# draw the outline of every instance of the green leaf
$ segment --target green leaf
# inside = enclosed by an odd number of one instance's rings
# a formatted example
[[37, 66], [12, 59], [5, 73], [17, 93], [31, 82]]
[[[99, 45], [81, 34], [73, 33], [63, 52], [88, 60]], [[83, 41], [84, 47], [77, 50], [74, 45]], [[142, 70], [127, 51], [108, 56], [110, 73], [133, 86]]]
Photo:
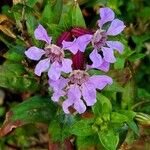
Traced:
[[80, 149], [85, 148], [83, 149], [88, 148], [89, 148], [89, 147], [97, 145], [99, 143], [98, 136], [99, 135], [94, 135], [85, 137], [78, 136], [76, 140], [77, 140], [77, 145], [78, 149]]
[[150, 94], [146, 89], [138, 88], [138, 98], [141, 99], [150, 99]]
[[149, 32], [146, 32], [146, 33], [139, 36], [135, 36], [135, 35], [132, 36], [132, 40], [136, 43], [136, 53], [137, 53], [141, 52], [144, 46], [144, 44], [142, 43], [144, 43], [150, 39]]
[[108, 3], [107, 2], [106, 0], [94, 0], [90, 1], [88, 0], [84, 0], [86, 1], [81, 1], [81, 4], [85, 2], [86, 2], [86, 6], [88, 7], [92, 7], [96, 5], [99, 6], [104, 6]]
[[112, 82], [114, 83], [110, 85], [105, 88], [105, 91], [118, 92], [123, 92], [124, 90], [125, 89], [121, 86], [115, 81]]
[[116, 150], [117, 146], [119, 142], [119, 134], [117, 133], [112, 129], [110, 129], [103, 131], [99, 131], [98, 133], [99, 139], [104, 147], [108, 150]]
[[137, 14], [141, 17], [143, 17], [141, 18], [145, 21], [149, 19], [150, 9], [149, 7], [144, 7], [144, 9], [140, 9], [142, 10]]
[[49, 97], [35, 96], [30, 98], [13, 108], [6, 114], [6, 119], [1, 129], [0, 130], [0, 136], [3, 136], [9, 133], [12, 129], [25, 124], [41, 122], [45, 123], [49, 123], [54, 116], [55, 112], [56, 112], [56, 108], [54, 104], [51, 101]]
[[133, 130], [134, 133], [139, 136], [139, 129], [135, 122], [134, 121], [134, 117], [135, 119], [136, 113], [134, 111], [122, 110], [120, 111], [119, 112], [127, 117], [128, 117], [128, 119], [127, 123], [130, 129]]
[[129, 58], [128, 57], [129, 61], [133, 62], [139, 59], [141, 59], [145, 57], [147, 55], [145, 54], [139, 53], [136, 53], [132, 54]]
[[26, 123], [33, 123], [40, 122], [49, 123], [49, 122], [52, 118], [54, 114], [55, 110], [56, 109], [54, 105], [51, 101], [49, 97], [35, 96], [31, 98], [30, 98], [22, 103], [15, 107], [11, 110], [13, 114], [11, 118], [13, 121], [17, 120], [21, 120], [25, 122]]
[[59, 122], [57, 121], [59, 120], [54, 120], [50, 123], [49, 128], [49, 132], [53, 141], [60, 141], [61, 139], [61, 135], [62, 129]]
[[63, 31], [63, 28], [61, 27], [57, 24], [48, 24], [48, 30], [50, 34], [53, 38], [53, 42], [55, 43], [60, 35]]
[[86, 27], [84, 19], [80, 8], [77, 2], [74, 2], [73, 5], [64, 5], [63, 7], [63, 11], [60, 19], [59, 26], [60, 27], [64, 29], [64, 30], [68, 30], [73, 27]]
[[55, 23], [57, 24], [59, 22], [62, 12], [63, 1], [61, 0], [55, 0], [53, 1], [47, 1], [47, 4], [46, 4], [43, 12], [42, 15], [41, 21], [44, 23], [48, 24]]
[[124, 68], [125, 60], [126, 59], [121, 58], [117, 58], [117, 60], [114, 65], [114, 68], [117, 69], [123, 69]]
[[125, 115], [121, 114], [117, 112], [112, 112], [111, 115], [111, 123], [124, 123], [129, 121], [129, 118]]
[[17, 46], [14, 47], [10, 49], [9, 50], [7, 53], [5, 53], [4, 57], [9, 60], [11, 61], [18, 62], [22, 61], [24, 57], [24, 55], [25, 47], [17, 45]]
[[97, 100], [96, 104], [92, 107], [92, 109], [95, 115], [100, 115], [102, 113], [110, 113], [112, 109], [112, 106], [108, 98], [101, 94], [97, 92]]
[[31, 7], [32, 7], [39, 1], [37, 0], [27, 0], [26, 5], [30, 6]]
[[71, 18], [72, 22], [72, 26], [78, 27], [78, 26], [82, 27], [86, 27], [84, 19], [80, 8], [77, 2], [76, 1], [70, 11]]
[[10, 64], [5, 62], [5, 64], [0, 66], [0, 86], [3, 87], [19, 91], [25, 91], [29, 90], [34, 91], [38, 89], [38, 85], [36, 79], [35, 81], [34, 77], [28, 74], [23, 66], [19, 64]]
[[129, 128], [138, 136], [139, 136], [139, 129], [137, 125], [134, 121], [129, 121], [128, 124]]
[[124, 90], [122, 96], [121, 105], [123, 109], [127, 109], [125, 108], [131, 109], [131, 107], [133, 103], [135, 96], [136, 91], [135, 86], [133, 80], [130, 81], [125, 85]]
[[72, 125], [71, 130], [70, 128], [70, 133], [78, 136], [89, 136], [93, 134], [94, 134], [94, 132], [92, 128], [92, 123], [93, 125], [94, 121], [93, 119], [83, 119], [85, 120], [81, 120]]
[[37, 26], [38, 23], [36, 19], [33, 15], [28, 15], [28, 17], [26, 23], [28, 32], [30, 36], [34, 36], [34, 31]]

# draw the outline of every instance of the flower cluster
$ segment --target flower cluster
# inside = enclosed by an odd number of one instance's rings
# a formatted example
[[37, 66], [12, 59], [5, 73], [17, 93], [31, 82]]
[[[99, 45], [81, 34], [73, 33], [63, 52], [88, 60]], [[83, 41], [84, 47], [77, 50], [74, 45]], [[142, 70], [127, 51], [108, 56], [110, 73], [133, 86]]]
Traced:
[[[86, 106], [93, 106], [96, 102], [96, 90], [101, 90], [107, 85], [112, 84], [112, 78], [108, 76], [104, 75], [95, 75], [91, 76], [88, 74], [88, 70], [93, 69], [98, 69], [107, 72], [109, 69], [110, 63], [115, 63], [116, 59], [114, 55], [114, 50], [116, 50], [120, 53], [122, 53], [124, 48], [123, 44], [118, 41], [110, 41], [108, 36], [115, 36], [119, 34], [124, 30], [125, 26], [123, 22], [119, 19], [115, 19], [115, 15], [113, 11], [109, 8], [105, 7], [100, 9], [100, 20], [98, 20], [98, 24], [99, 28], [95, 32], [91, 32], [83, 34], [79, 36], [72, 41], [68, 40], [69, 38], [65, 40], [62, 38], [57, 45], [51, 43], [52, 38], [48, 36], [47, 31], [40, 24], [36, 29], [34, 33], [36, 39], [41, 40], [46, 42], [45, 47], [41, 49], [34, 46], [25, 51], [25, 55], [29, 58], [33, 60], [40, 60], [35, 68], [35, 75], [41, 76], [41, 72], [48, 72], [49, 82], [50, 87], [53, 89], [52, 101], [58, 102], [62, 96], [67, 99], [62, 102], [62, 107], [65, 113], [70, 113], [69, 107], [72, 107], [80, 114], [86, 111]], [[91, 46], [92, 50], [89, 56], [88, 56], [92, 62], [92, 64], [88, 64], [88, 63], [84, 61], [84, 54], [86, 51], [87, 46]], [[68, 51], [72, 53], [72, 58], [65, 58], [65, 55]], [[66, 73], [64, 78], [62, 72]]]

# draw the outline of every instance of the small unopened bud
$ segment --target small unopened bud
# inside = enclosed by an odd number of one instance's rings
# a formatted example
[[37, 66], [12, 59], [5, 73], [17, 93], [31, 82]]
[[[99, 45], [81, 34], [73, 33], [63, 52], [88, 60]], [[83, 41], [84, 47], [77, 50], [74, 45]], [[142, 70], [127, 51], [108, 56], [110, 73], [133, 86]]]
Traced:
[[103, 120], [107, 122], [108, 121], [110, 121], [110, 114], [103, 114]]
[[97, 127], [94, 123], [92, 126], [92, 129], [96, 132], [100, 131], [99, 130], [98, 125]]
[[100, 127], [100, 130], [106, 130], [108, 126], [107, 127], [107, 123], [103, 123]]
[[95, 124], [100, 125], [104, 122], [103, 121], [100, 117], [96, 119]]

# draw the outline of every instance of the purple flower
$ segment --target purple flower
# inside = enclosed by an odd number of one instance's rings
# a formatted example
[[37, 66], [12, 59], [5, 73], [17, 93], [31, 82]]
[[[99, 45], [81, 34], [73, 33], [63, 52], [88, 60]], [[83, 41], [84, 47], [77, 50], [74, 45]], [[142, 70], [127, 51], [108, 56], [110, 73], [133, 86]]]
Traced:
[[[34, 33], [35, 37], [37, 40], [41, 40], [46, 42], [46, 45], [44, 49], [41, 49], [34, 46], [30, 47], [26, 52], [25, 50], [25, 55], [29, 58], [33, 60], [40, 60], [39, 62], [38, 63], [35, 68], [35, 74], [39, 76], [41, 76], [41, 73], [47, 71], [48, 71], [48, 75], [50, 79], [57, 80], [60, 76], [62, 71], [66, 73], [68, 73], [72, 71], [72, 66], [71, 68], [72, 62], [70, 59], [64, 58], [64, 53], [63, 49], [57, 46], [58, 45], [51, 44], [51, 40], [52, 38], [48, 36], [47, 32], [42, 25], [39, 25], [36, 29]], [[44, 55], [44, 59], [41, 60], [40, 61], [41, 57], [43, 57]]]
[[105, 75], [95, 75], [90, 77], [88, 73], [84, 71], [80, 70], [74, 70], [70, 75], [68, 79], [66, 79], [62, 77], [56, 81], [52, 80], [48, 80], [50, 85], [53, 89], [54, 93], [52, 97], [52, 100], [57, 102], [61, 96], [65, 96], [68, 98], [63, 102], [62, 106], [65, 113], [70, 113], [68, 108], [71, 106], [80, 114], [85, 112], [86, 110], [86, 105], [89, 106], [93, 106], [96, 102], [96, 89], [101, 90], [107, 85], [110, 84], [108, 85], [112, 84], [112, 79], [109, 77]]
[[[93, 35], [89, 34], [86, 34], [79, 37], [72, 42], [64, 41], [62, 42], [63, 46], [63, 48], [70, 50], [73, 54], [76, 54], [78, 50], [82, 52], [84, 52], [88, 44], [91, 42], [94, 49], [89, 56], [91, 60], [93, 63], [91, 66], [91, 68], [96, 68], [104, 71], [108, 71], [109, 69], [110, 63], [114, 63], [116, 60], [115, 56], [114, 55], [114, 50], [116, 50], [120, 53], [122, 53], [124, 48], [123, 44], [121, 42], [117, 41], [110, 41], [108, 40], [108, 36], [115, 36], [119, 34], [123, 31], [125, 27], [124, 23], [120, 20], [119, 19], [115, 19], [115, 15], [113, 11], [110, 8], [106, 7], [100, 9], [100, 20], [98, 20], [98, 24], [99, 28]], [[109, 22], [111, 22], [111, 23], [107, 30], [104, 27], [105, 24]], [[101, 53], [101, 54], [99, 53], [100, 51]]]

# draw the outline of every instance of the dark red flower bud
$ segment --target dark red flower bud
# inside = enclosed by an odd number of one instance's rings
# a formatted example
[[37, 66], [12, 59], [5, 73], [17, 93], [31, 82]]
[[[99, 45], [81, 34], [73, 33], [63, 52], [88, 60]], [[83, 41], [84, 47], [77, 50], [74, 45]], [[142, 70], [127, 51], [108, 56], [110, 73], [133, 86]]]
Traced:
[[84, 70], [85, 68], [85, 60], [84, 53], [80, 51], [79, 51], [74, 55], [72, 56], [73, 66], [72, 64], [73, 70], [79, 70], [77, 69]]
[[81, 35], [88, 34], [93, 34], [93, 32], [87, 29], [83, 28], [82, 28], [76, 27], [78, 28], [73, 28], [71, 31], [72, 35], [74, 35], [76, 37], [83, 36]]
[[63, 40], [67, 41], [71, 41], [72, 37], [71, 32], [65, 31], [67, 32], [63, 32], [59, 37], [57, 40], [56, 44], [61, 47], [62, 47], [62, 42]]

